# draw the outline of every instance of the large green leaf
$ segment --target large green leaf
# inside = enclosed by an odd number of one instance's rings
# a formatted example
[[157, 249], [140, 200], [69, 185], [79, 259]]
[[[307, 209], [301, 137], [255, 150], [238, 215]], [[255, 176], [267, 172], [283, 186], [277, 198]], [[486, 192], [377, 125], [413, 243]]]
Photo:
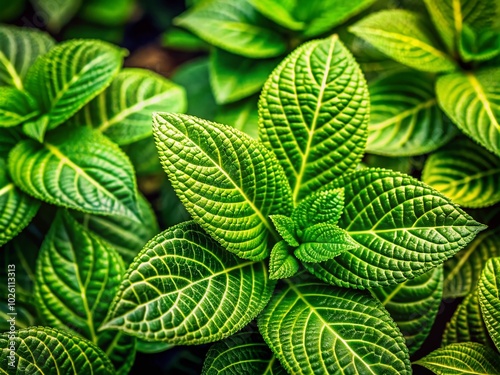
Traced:
[[465, 24], [477, 29], [486, 28], [492, 26], [493, 22], [497, 17], [495, 0], [423, 0], [441, 37], [450, 52], [455, 53], [458, 51], [458, 42]]
[[382, 52], [399, 62], [418, 70], [433, 72], [448, 72], [456, 69], [455, 63], [441, 48], [432, 28], [423, 16], [404, 9], [394, 9], [374, 13], [363, 19], [351, 27], [350, 31], [369, 42]]
[[[36, 61], [27, 73], [26, 80], [26, 88], [37, 101], [41, 107], [42, 111], [48, 114], [49, 120], [46, 128], [52, 129], [58, 126], [68, 119], [88, 102], [108, 86], [121, 67], [125, 51], [105, 42], [94, 40], [71, 40], [59, 44]], [[42, 128], [39, 132], [42, 136], [44, 132]]]
[[441, 303], [443, 287], [442, 285], [443, 277], [442, 267], [438, 267], [417, 277], [406, 281], [397, 285], [383, 288], [373, 289], [371, 291], [374, 296], [379, 299], [383, 306], [385, 307], [400, 329], [405, 339], [410, 355], [413, 355], [421, 346], [429, 334], [433, 325]]
[[221, 375], [244, 374], [275, 375], [286, 375], [287, 373], [262, 339], [261, 335], [257, 332], [248, 332], [244, 331], [231, 336], [223, 341], [215, 344], [210, 348], [205, 359], [202, 375]]
[[10, 127], [18, 125], [30, 119], [40, 113], [33, 98], [26, 92], [13, 87], [0, 86], [0, 127]]
[[500, 201], [500, 158], [467, 139], [458, 139], [434, 153], [427, 160], [422, 175], [422, 181], [432, 186], [450, 198], [456, 203], [466, 207], [477, 208], [489, 206]]
[[436, 89], [438, 101], [443, 110], [464, 133], [493, 153], [500, 155], [500, 68], [486, 68], [475, 71], [460, 72], [442, 76], [437, 80]]
[[107, 320], [101, 329], [118, 329], [128, 334], [151, 341], [164, 341], [175, 345], [208, 343], [222, 339], [241, 329], [247, 324], [261, 311], [268, 301], [274, 288], [274, 283], [268, 279], [265, 263], [242, 260], [224, 249], [193, 222], [186, 222], [173, 227], [155, 237], [148, 243], [129, 268], [109, 312]]
[[490, 259], [486, 264], [478, 284], [479, 296], [479, 300], [484, 320], [491, 338], [493, 341], [497, 349], [500, 350], [500, 257], [496, 257]]
[[135, 352], [134, 348], [135, 342], [133, 338], [122, 335], [118, 332], [108, 332], [98, 333], [97, 329], [105, 319], [111, 302], [119, 287], [124, 269], [119, 255], [115, 250], [94, 237], [81, 226], [67, 213], [61, 210], [54, 220], [50, 229], [43, 242], [37, 262], [35, 297], [37, 308], [43, 319], [51, 327], [68, 330], [89, 340], [102, 349], [111, 357], [115, 356], [118, 373], [127, 373], [132, 364]]
[[292, 374], [411, 374], [408, 352], [401, 334], [387, 312], [377, 300], [362, 292], [334, 287], [320, 283], [291, 280], [275, 294], [258, 319], [259, 328], [266, 342], [284, 367]]
[[207, 42], [230, 52], [248, 57], [259, 58], [275, 57], [285, 52], [287, 47], [285, 38], [272, 28], [271, 24], [259, 13], [254, 9], [249, 0], [241, 0], [237, 2], [230, 0], [207, 0], [198, 4], [176, 19], [175, 24], [186, 28]]
[[90, 213], [103, 214], [109, 214], [138, 217], [136, 198], [135, 176], [131, 165], [125, 154], [114, 144], [98, 132], [84, 127], [70, 129], [62, 128], [50, 133], [45, 143], [41, 144], [32, 140], [25, 140], [19, 143], [11, 152], [9, 158], [9, 170], [15, 184], [31, 195], [46, 202]]
[[368, 130], [367, 151], [376, 154], [392, 156], [411, 156], [424, 154], [433, 151], [448, 142], [455, 133], [455, 127], [446, 118], [438, 107], [434, 87], [434, 81], [431, 76], [418, 72], [410, 73], [406, 71], [385, 76], [369, 84], [370, 100], [371, 109]]
[[326, 39], [309, 42], [298, 48], [278, 66], [268, 80], [262, 92], [259, 105], [260, 123], [259, 136], [266, 146], [274, 151], [287, 176], [293, 191], [294, 204], [336, 177], [356, 167], [364, 151], [368, 118], [368, 92], [363, 75], [353, 58], [335, 35]]
[[326, 262], [311, 264], [304, 263], [304, 266], [321, 279], [332, 284], [346, 287], [367, 288], [397, 284], [426, 272], [446, 260], [468, 244], [485, 226], [473, 220], [470, 216], [432, 188], [407, 175], [387, 170], [375, 169], [363, 169], [335, 181], [330, 187], [344, 187], [345, 199], [345, 208], [339, 223], [358, 244], [358, 247]]
[[[89, 341], [64, 331], [46, 327], [30, 327], [30, 328], [18, 331], [13, 339], [6, 332], [0, 338], [0, 346], [2, 350], [0, 357], [1, 365], [0, 374], [14, 374], [18, 375], [29, 374], [45, 375], [60, 374], [77, 374], [111, 375], [116, 374], [113, 366], [104, 352]], [[11, 352], [9, 347], [12, 340], [16, 345], [14, 364], [10, 366], [11, 361], [9, 357]]]
[[0, 158], [0, 246], [7, 242], [17, 235], [23, 228], [27, 226], [38, 210], [40, 203], [36, 200], [27, 195], [18, 189], [10, 180], [8, 173], [6, 164], [4, 160]]
[[423, 358], [414, 363], [425, 367], [438, 375], [458, 375], [462, 374], [487, 375], [498, 375], [500, 367], [500, 355], [492, 349], [477, 343], [464, 343], [452, 344], [434, 351]]
[[20, 90], [23, 89], [23, 79], [26, 73], [37, 57], [46, 53], [55, 43], [53, 39], [47, 34], [33, 28], [22, 28], [13, 26], [1, 25], [0, 28], [0, 85], [8, 85], [13, 86]]
[[86, 105], [74, 116], [70, 120], [70, 124], [91, 126], [96, 128], [118, 144], [122, 145], [131, 143], [151, 136], [151, 113], [159, 111], [182, 112], [186, 111], [186, 101], [184, 89], [159, 75], [145, 69], [125, 68], [114, 79], [109, 87]]
[[268, 256], [270, 250], [267, 243], [269, 235], [275, 233], [268, 214], [289, 214], [291, 193], [283, 172], [273, 154], [262, 145], [234, 128], [185, 115], [160, 113], [153, 116], [153, 130], [160, 156], [160, 160], [176, 192], [193, 218], [228, 250], [243, 258], [255, 260], [261, 260]]
[[500, 237], [499, 228], [495, 228], [484, 231], [477, 236], [465, 249], [461, 251], [444, 263], [445, 278], [444, 279], [444, 298], [453, 298], [465, 296], [476, 288], [477, 282], [485, 265], [489, 258], [493, 257], [500, 256]]

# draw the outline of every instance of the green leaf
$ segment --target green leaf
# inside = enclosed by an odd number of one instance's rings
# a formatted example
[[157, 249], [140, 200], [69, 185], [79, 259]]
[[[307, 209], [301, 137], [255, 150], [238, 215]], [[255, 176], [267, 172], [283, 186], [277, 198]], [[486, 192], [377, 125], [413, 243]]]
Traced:
[[44, 16], [43, 19], [47, 24], [47, 28], [57, 34], [65, 24], [67, 24], [76, 13], [82, 4], [82, 0], [66, 0], [62, 2], [55, 2], [51, 0], [32, 0], [36, 12]]
[[14, 183], [27, 193], [39, 199], [49, 203], [90, 213], [109, 215], [119, 215], [137, 217], [135, 177], [132, 167], [125, 154], [114, 144], [98, 132], [84, 127], [76, 128], [62, 128], [50, 133], [43, 145], [31, 140], [25, 140], [21, 142], [11, 151], [9, 159], [9, 170]]
[[471, 293], [467, 295], [459, 305], [447, 325], [442, 338], [442, 346], [446, 346], [450, 344], [464, 342], [476, 342], [488, 346], [494, 346], [489, 337], [487, 329], [482, 317], [479, 302], [478, 290], [474, 289]]
[[184, 51], [193, 52], [205, 51], [209, 49], [209, 45], [205, 42], [190, 32], [189, 31], [172, 26], [163, 33], [161, 37], [161, 43], [163, 47], [166, 47], [171, 49]]
[[[16, 374], [38, 374], [42, 375], [57, 374], [73, 374], [77, 372], [83, 374], [106, 375], [116, 374], [113, 366], [104, 352], [89, 341], [64, 331], [46, 327], [30, 327], [30, 328], [18, 331], [13, 339], [9, 338], [8, 333], [4, 333], [0, 338], [0, 346], [2, 350], [0, 357], [1, 365], [0, 374], [10, 374], [9, 368], [16, 368]], [[9, 357], [11, 352], [9, 346], [11, 341], [15, 341], [15, 357], [13, 363]]]
[[324, 263], [302, 264], [313, 274], [326, 282], [345, 287], [369, 288], [393, 285], [422, 274], [449, 258], [468, 244], [485, 226], [473, 220], [470, 216], [432, 188], [407, 175], [387, 170], [377, 169], [363, 169], [335, 181], [328, 187], [335, 188], [343, 187], [345, 195], [345, 208], [339, 224], [359, 244], [356, 248]]
[[407, 350], [401, 334], [387, 312], [379, 302], [362, 292], [334, 287], [319, 283], [288, 281], [286, 285], [275, 294], [258, 319], [259, 329], [265, 340], [287, 371], [293, 374], [337, 373], [356, 374], [412, 374]]
[[[500, 257], [496, 257], [488, 260], [478, 283], [479, 296], [479, 300], [483, 317], [490, 336], [498, 350], [500, 350]], [[496, 367], [500, 370], [500, 365]]]
[[258, 139], [258, 126], [259, 122], [258, 109], [258, 102], [259, 96], [255, 95], [241, 100], [237, 102], [224, 105], [217, 106], [217, 113], [215, 117], [215, 121], [222, 124], [227, 124], [245, 133], [254, 139]]
[[286, 173], [293, 192], [293, 199], [295, 204], [308, 195], [318, 190], [333, 179], [356, 167], [364, 151], [368, 118], [368, 93], [362, 73], [352, 56], [337, 38], [334, 36], [326, 39], [308, 42], [297, 49], [278, 66], [268, 80], [261, 95], [259, 106], [260, 123], [259, 137], [269, 149], [273, 150]]
[[291, 30], [303, 30], [306, 26], [305, 22], [303, 22], [297, 19], [300, 14], [295, 15], [294, 12], [298, 7], [297, 0], [282, 0], [278, 1], [274, 0], [250, 0], [251, 3], [259, 12], [279, 25]]
[[8, 87], [0, 86], [0, 127], [10, 127], [18, 125], [26, 121], [35, 116], [39, 113], [34, 100], [27, 92], [19, 90], [13, 87]]
[[138, 177], [156, 175], [161, 174], [163, 170], [160, 163], [155, 143], [153, 137], [149, 137], [142, 140], [126, 145], [121, 146], [122, 150], [126, 153], [130, 160]]
[[23, 90], [23, 80], [26, 73], [37, 57], [46, 53], [56, 43], [48, 34], [33, 28], [24, 28], [12, 26], [2, 25], [0, 27], [0, 85], [8, 85], [13, 86], [20, 90]]
[[451, 120], [467, 135], [493, 153], [500, 155], [500, 105], [498, 98], [500, 91], [500, 68], [486, 68], [475, 71], [460, 72], [442, 76], [437, 80], [436, 89], [438, 101], [441, 107]]
[[49, 124], [50, 119], [48, 115], [44, 115], [31, 121], [25, 122], [22, 126], [22, 130], [24, 134], [33, 139], [34, 139], [40, 143], [42, 143]]
[[112, 305], [105, 324], [101, 329], [117, 329], [145, 340], [170, 342], [175, 345], [186, 344], [198, 344], [216, 341], [228, 336], [244, 327], [261, 311], [268, 301], [274, 288], [274, 282], [268, 280], [265, 263], [242, 260], [224, 249], [193, 222], [187, 222], [173, 227], [153, 238], [138, 256], [129, 268]]
[[[68, 330], [87, 339], [105, 351], [111, 358], [116, 357], [117, 370], [127, 372], [133, 364], [123, 359], [129, 356], [134, 357], [134, 340], [117, 332], [98, 333], [97, 329], [104, 320], [108, 311], [110, 303], [118, 290], [124, 270], [119, 254], [113, 249], [94, 237], [64, 211], [59, 211], [42, 245], [37, 263], [36, 286], [34, 295], [38, 311], [46, 323], [52, 327]], [[116, 348], [122, 353], [117, 355]]]
[[159, 233], [159, 227], [154, 213], [146, 198], [139, 194], [138, 207], [142, 221], [122, 216], [107, 216], [86, 214], [76, 211], [71, 212], [72, 216], [89, 231], [115, 249], [122, 257], [126, 265], [130, 264], [138, 253], [153, 236]]
[[392, 157], [377, 155], [370, 154], [366, 154], [363, 160], [363, 164], [367, 167], [374, 168], [384, 168], [389, 169], [411, 175], [415, 164], [418, 165], [413, 158], [409, 157]]
[[259, 91], [273, 70], [281, 60], [282, 57], [257, 60], [233, 54], [223, 50], [215, 48], [210, 55], [210, 80], [217, 104], [227, 104], [247, 97]]
[[283, 240], [275, 244], [271, 252], [269, 263], [269, 279], [275, 280], [292, 277], [298, 272], [300, 266], [297, 260], [291, 253], [291, 246], [287, 244], [287, 242]]
[[22, 229], [26, 227], [35, 215], [39, 208], [40, 204], [38, 201], [32, 198], [21, 191], [11, 182], [9, 177], [6, 164], [4, 160], [0, 158], [0, 246], [8, 242], [19, 233]]
[[278, 32], [274, 31], [269, 22], [252, 7], [249, 0], [243, 0], [236, 2], [229, 0], [210, 0], [202, 2], [175, 19], [175, 24], [186, 28], [207, 42], [235, 54], [253, 58], [262, 58], [275, 57], [284, 53], [287, 48], [286, 40]]
[[441, 37], [450, 52], [456, 52], [458, 48], [457, 43], [458, 43], [465, 24], [477, 29], [492, 27], [493, 21], [497, 18], [495, 0], [424, 0], [427, 9]]
[[71, 40], [59, 44], [37, 60], [32, 66], [26, 76], [26, 90], [30, 92], [40, 105], [42, 111], [48, 114], [49, 120], [48, 129], [52, 129], [58, 126], [68, 119], [88, 102], [108, 86], [121, 67], [124, 54], [123, 50], [105, 42], [94, 40]]
[[242, 374], [277, 375], [286, 375], [287, 373], [262, 339], [258, 333], [248, 332], [242, 332], [231, 336], [223, 341], [214, 344], [209, 350], [205, 359], [202, 375], [221, 375]]
[[455, 63], [441, 48], [430, 25], [425, 18], [417, 13], [401, 9], [386, 10], [372, 14], [351, 26], [350, 31], [369, 42], [382, 52], [401, 63], [421, 71], [434, 72], [449, 72], [456, 69]]
[[411, 156], [424, 154], [435, 150], [447, 143], [456, 134], [455, 127], [446, 118], [438, 107], [434, 86], [434, 81], [431, 76], [418, 72], [398, 72], [383, 77], [369, 84], [371, 110], [368, 131], [367, 151], [376, 154], [392, 156]]
[[443, 348], [439, 348], [423, 358], [414, 363], [425, 367], [438, 375], [455, 375], [464, 374], [487, 375], [495, 375], [500, 374], [498, 370], [500, 367], [500, 356], [495, 351], [480, 344], [479, 343], [461, 343], [449, 345]]
[[498, 229], [494, 228], [480, 233], [466, 248], [444, 263], [445, 278], [444, 279], [444, 298], [452, 298], [463, 297], [470, 293], [475, 289], [482, 271], [488, 259], [492, 257], [500, 256], [500, 235]]
[[458, 47], [460, 55], [463, 61], [467, 62], [474, 61], [486, 61], [491, 59], [500, 54], [500, 36], [496, 30], [487, 29], [483, 29], [476, 32], [473, 28], [466, 24], [464, 24], [460, 38]]
[[342, 188], [338, 189], [328, 190], [321, 190], [309, 195], [303, 200], [299, 204], [294, 210], [292, 214], [293, 221], [297, 226], [298, 230], [302, 232], [313, 225], [320, 224], [330, 224], [335, 225], [338, 223], [344, 207], [344, 192]]
[[15, 146], [21, 139], [21, 134], [17, 130], [19, 129], [13, 128], [4, 128], [0, 127], [0, 158], [6, 160], [11, 149], [15, 147]]
[[289, 245], [294, 247], [299, 246], [299, 242], [297, 241], [294, 221], [290, 217], [282, 215], [270, 215], [269, 217], [272, 221], [277, 231], [280, 235]]
[[500, 201], [500, 158], [467, 139], [458, 139], [434, 153], [427, 160], [422, 175], [422, 181], [437, 189], [455, 202], [465, 207], [477, 208], [490, 206]]
[[443, 288], [443, 271], [442, 267], [438, 267], [417, 277], [406, 281], [397, 285], [383, 288], [371, 289], [372, 295], [378, 299], [387, 310], [400, 329], [405, 339], [410, 355], [413, 355], [422, 345], [431, 331], [441, 303]]
[[161, 162], [176, 192], [192, 217], [212, 236], [228, 250], [245, 259], [260, 260], [270, 255], [267, 240], [270, 235], [277, 236], [268, 217], [270, 213], [288, 215], [291, 207], [291, 193], [283, 172], [271, 151], [267, 150], [263, 145], [231, 127], [185, 115], [161, 113], [153, 115], [153, 131], [159, 152]]
[[155, 73], [144, 69], [126, 68], [121, 71], [114, 79], [109, 87], [86, 105], [69, 120], [70, 124], [91, 126], [97, 129], [119, 145], [125, 145], [151, 136], [151, 113], [159, 111], [182, 112], [186, 110], [186, 100], [183, 88]]

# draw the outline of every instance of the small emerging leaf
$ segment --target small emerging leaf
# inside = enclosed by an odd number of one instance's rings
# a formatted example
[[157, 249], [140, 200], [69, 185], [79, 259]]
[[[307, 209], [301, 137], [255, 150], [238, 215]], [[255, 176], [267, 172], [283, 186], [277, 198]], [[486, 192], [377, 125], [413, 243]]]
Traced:
[[271, 215], [269, 216], [273, 223], [276, 229], [280, 235], [285, 241], [289, 245], [294, 247], [299, 246], [299, 242], [297, 240], [295, 230], [295, 225], [294, 221], [290, 217], [282, 215]]
[[314, 193], [308, 196], [303, 200], [299, 204], [294, 210], [292, 214], [292, 219], [298, 229], [302, 232], [308, 228], [317, 224], [328, 224], [335, 225], [338, 223], [344, 207], [344, 192], [342, 188], [329, 190], [322, 190]]
[[24, 91], [19, 90], [13, 87], [8, 87], [0, 86], [0, 127], [12, 127], [21, 124], [37, 115], [39, 112], [36, 103], [31, 95]]
[[275, 280], [292, 277], [298, 272], [300, 266], [298, 262], [295, 258], [291, 253], [291, 246], [286, 243], [286, 241], [281, 241], [275, 244], [271, 252], [269, 263], [269, 267], [270, 279]]

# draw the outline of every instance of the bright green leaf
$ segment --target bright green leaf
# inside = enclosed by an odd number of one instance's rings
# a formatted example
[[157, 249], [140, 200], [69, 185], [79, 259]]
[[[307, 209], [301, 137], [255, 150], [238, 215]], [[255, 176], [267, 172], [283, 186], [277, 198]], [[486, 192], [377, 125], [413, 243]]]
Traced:
[[299, 236], [302, 236], [305, 229], [317, 224], [330, 224], [335, 225], [338, 223], [344, 207], [344, 192], [342, 188], [338, 189], [326, 190], [321, 190], [310, 195], [300, 202], [298, 206], [294, 210], [292, 214], [292, 218], [297, 227], [300, 232]]
[[[500, 350], [500, 257], [495, 257], [488, 260], [478, 283], [479, 296], [479, 300], [483, 317], [490, 336], [498, 350]], [[499, 365], [496, 369], [500, 369]]]
[[250, 0], [251, 4], [261, 13], [276, 23], [290, 30], [303, 30], [306, 26], [305, 22], [302, 22], [295, 17], [294, 12], [298, 7], [297, 0]]
[[489, 29], [482, 29], [477, 32], [467, 24], [464, 24], [458, 46], [461, 58], [464, 62], [477, 61], [487, 61], [500, 54], [500, 36], [497, 30]]
[[366, 154], [363, 160], [363, 164], [367, 167], [374, 168], [384, 168], [389, 169], [411, 175], [415, 163], [418, 167], [418, 165], [413, 158], [409, 157], [390, 157], [378, 155], [370, 154]]
[[9, 127], [18, 125], [26, 121], [35, 116], [39, 113], [35, 101], [27, 92], [19, 90], [13, 87], [8, 87], [0, 86], [0, 127]]
[[364, 151], [368, 118], [368, 93], [362, 73], [351, 55], [335, 35], [326, 39], [309, 42], [298, 48], [279, 65], [268, 80], [261, 95], [259, 106], [260, 124], [259, 137], [269, 149], [273, 150], [286, 173], [293, 192], [293, 199], [295, 204], [311, 193], [318, 190], [333, 179], [356, 167]]
[[401, 334], [387, 312], [379, 302], [362, 292], [334, 287], [319, 283], [298, 282], [292, 280], [275, 294], [258, 319], [259, 329], [267, 343], [288, 372], [294, 374], [336, 374], [340, 373], [351, 374], [411, 374], [411, 370], [408, 353]]
[[368, 16], [351, 27], [350, 31], [369, 42], [382, 52], [403, 64], [419, 70], [430, 72], [449, 72], [456, 69], [455, 63], [441, 48], [432, 28], [424, 17], [416, 13], [401, 9], [393, 9], [375, 13]]
[[195, 52], [204, 51], [209, 49], [209, 45], [205, 42], [189, 31], [172, 26], [163, 33], [161, 38], [162, 46], [166, 47], [171, 49], [184, 51]]
[[300, 266], [297, 260], [291, 253], [291, 246], [287, 244], [287, 242], [283, 240], [275, 244], [271, 252], [269, 263], [269, 269], [270, 279], [276, 280], [284, 278], [288, 278], [294, 276], [298, 271]]
[[269, 216], [273, 223], [277, 231], [280, 235], [289, 245], [294, 247], [299, 246], [299, 242], [297, 240], [295, 230], [295, 226], [294, 221], [290, 217], [282, 215], [271, 215]]
[[160, 113], [153, 116], [153, 130], [160, 156], [160, 160], [174, 188], [188, 211], [199, 224], [228, 250], [245, 259], [260, 260], [270, 255], [267, 240], [270, 234], [275, 234], [273, 226], [268, 218], [269, 213], [289, 215], [291, 193], [283, 172], [272, 153], [261, 144], [242, 133], [230, 127], [185, 115]]
[[275, 284], [269, 280], [264, 262], [245, 261], [227, 251], [211, 238], [197, 225], [192, 222], [187, 222], [171, 228], [152, 239], [134, 261], [125, 275], [119, 292], [116, 296], [103, 329], [118, 329], [128, 334], [151, 341], [165, 341], [176, 345], [185, 344], [198, 344], [216, 341], [232, 334], [244, 327], [259, 313], [269, 300]]

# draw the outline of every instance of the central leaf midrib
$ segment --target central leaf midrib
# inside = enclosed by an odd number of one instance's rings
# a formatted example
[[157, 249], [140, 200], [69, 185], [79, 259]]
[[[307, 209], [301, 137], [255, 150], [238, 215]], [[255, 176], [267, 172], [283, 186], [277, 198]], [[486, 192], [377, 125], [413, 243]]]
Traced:
[[11, 63], [7, 58], [1, 50], [0, 52], [0, 63], [1, 63], [5, 66], [8, 73], [11, 77], [14, 84], [17, 89], [22, 90], [23, 90], [23, 84], [21, 79], [17, 72]]
[[15, 186], [13, 183], [8, 183], [8, 184], [1, 188], [0, 191], [0, 196], [4, 195], [11, 191], [12, 190], [14, 190]]
[[499, 132], [500, 130], [500, 125], [497, 120], [491, 108], [490, 103], [484, 91], [482, 86], [475, 75], [473, 73], [467, 72], [466, 76], [482, 105], [491, 122]]
[[370, 130], [374, 130], [378, 131], [382, 130], [387, 127], [392, 125], [396, 122], [400, 122], [406, 118], [416, 114], [423, 109], [425, 109], [433, 106], [438, 101], [434, 98], [429, 99], [428, 101], [422, 102], [415, 106], [399, 113], [397, 115], [378, 123], [370, 123]]
[[486, 171], [478, 172], [477, 173], [472, 175], [468, 175], [460, 179], [454, 179], [446, 183], [447, 188], [448, 187], [455, 187], [467, 184], [475, 180], [479, 180], [485, 177], [498, 174], [500, 175], [500, 168], [494, 168], [496, 169], [491, 169]]

